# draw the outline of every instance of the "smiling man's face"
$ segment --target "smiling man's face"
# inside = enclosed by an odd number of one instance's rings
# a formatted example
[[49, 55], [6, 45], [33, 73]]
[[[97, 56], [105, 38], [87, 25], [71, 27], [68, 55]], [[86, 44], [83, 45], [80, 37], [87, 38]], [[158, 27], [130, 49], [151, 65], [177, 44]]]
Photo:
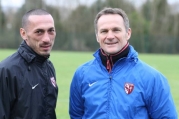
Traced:
[[104, 51], [105, 53], [111, 55], [109, 54], [114, 54], [120, 51], [127, 43], [131, 35], [131, 31], [130, 27], [127, 31], [124, 25], [124, 21], [122, 17], [120, 15], [116, 14], [109, 14], [107, 15], [103, 15], [98, 19], [97, 26], [97, 33], [96, 35], [97, 41], [100, 45], [100, 46]]

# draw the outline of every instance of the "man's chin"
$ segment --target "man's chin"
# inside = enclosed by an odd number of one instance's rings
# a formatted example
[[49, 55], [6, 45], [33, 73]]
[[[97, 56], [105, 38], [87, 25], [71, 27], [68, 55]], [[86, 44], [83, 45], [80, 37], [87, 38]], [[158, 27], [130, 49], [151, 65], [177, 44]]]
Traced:
[[49, 57], [50, 56], [50, 52], [40, 52], [39, 56], [40, 55], [45, 57]]
[[110, 55], [115, 54], [120, 51], [112, 49], [110, 50], [106, 50], [106, 53]]

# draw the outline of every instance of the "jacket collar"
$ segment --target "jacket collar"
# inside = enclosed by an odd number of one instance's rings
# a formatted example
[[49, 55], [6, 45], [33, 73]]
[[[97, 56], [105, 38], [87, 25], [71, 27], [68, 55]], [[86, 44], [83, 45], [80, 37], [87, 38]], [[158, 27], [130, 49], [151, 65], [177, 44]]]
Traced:
[[32, 61], [36, 61], [40, 63], [42, 63], [46, 61], [49, 57], [46, 58], [46, 57], [38, 55], [35, 51], [31, 50], [33, 49], [31, 48], [27, 45], [25, 41], [23, 41], [20, 45], [19, 49], [18, 47], [18, 52], [24, 59], [24, 61], [25, 59], [27, 63], [31, 63]]
[[101, 50], [100, 48], [100, 52], [99, 53], [102, 63], [106, 68], [109, 72], [110, 72], [113, 66], [116, 62], [117, 61], [122, 58], [124, 57], [128, 57], [127, 56], [129, 52], [129, 43], [127, 43], [120, 51], [116, 53], [111, 55], [107, 55], [102, 48]]
[[[129, 47], [129, 51], [126, 57], [124, 58], [129, 61], [134, 61], [135, 63], [138, 59], [138, 54], [133, 47], [134, 46], [129, 45], [128, 49]], [[102, 60], [100, 56], [101, 49], [98, 49], [93, 55], [99, 63], [100, 62], [102, 63], [100, 64], [104, 64], [102, 62]], [[116, 61], [117, 62], [119, 59]]]

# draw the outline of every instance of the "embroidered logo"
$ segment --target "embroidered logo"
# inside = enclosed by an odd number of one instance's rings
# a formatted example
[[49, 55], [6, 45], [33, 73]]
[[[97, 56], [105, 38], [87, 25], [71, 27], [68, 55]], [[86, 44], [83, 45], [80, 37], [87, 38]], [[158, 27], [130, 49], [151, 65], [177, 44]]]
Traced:
[[96, 82], [94, 82], [90, 84], [89, 82], [89, 87], [93, 86]]
[[125, 86], [124, 86], [126, 94], [130, 94], [133, 90], [134, 88], [134, 84], [130, 83], [125, 83]]
[[33, 86], [32, 85], [32, 89], [35, 89], [39, 84], [39, 83]]
[[54, 78], [55, 77], [51, 77], [50, 79], [53, 86], [56, 87], [56, 82]]

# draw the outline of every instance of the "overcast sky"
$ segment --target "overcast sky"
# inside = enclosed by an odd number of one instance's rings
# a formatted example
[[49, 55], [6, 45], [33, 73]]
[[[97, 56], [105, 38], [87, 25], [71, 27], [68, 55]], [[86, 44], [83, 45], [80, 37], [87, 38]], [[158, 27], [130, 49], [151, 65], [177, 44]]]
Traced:
[[[90, 4], [95, 3], [93, 2], [97, 0], [46, 0], [45, 0], [47, 4], [52, 4], [57, 5], [55, 4], [62, 5], [66, 5], [66, 3], [74, 4], [78, 1], [82, 4]], [[25, 0], [1, 0], [1, 3], [3, 7], [21, 7], [24, 3]], [[56, 2], [58, 1], [58, 3]]]
[[[24, 5], [24, 0], [0, 0], [3, 7], [20, 7], [23, 3]], [[65, 5], [65, 2], [66, 4], [68, 0], [45, 0], [48, 4], [52, 4]], [[72, 5], [73, 3], [72, 2], [76, 3], [74, 2], [79, 1], [80, 1], [81, 4], [91, 4], [95, 1], [97, 0], [70, 0]], [[134, 2], [134, 4], [138, 6], [146, 0], [127, 0], [133, 2]], [[170, 4], [173, 4], [177, 2], [178, 4], [179, 2], [179, 0], [168, 0], [169, 5]], [[59, 1], [57, 4], [56, 1]]]

